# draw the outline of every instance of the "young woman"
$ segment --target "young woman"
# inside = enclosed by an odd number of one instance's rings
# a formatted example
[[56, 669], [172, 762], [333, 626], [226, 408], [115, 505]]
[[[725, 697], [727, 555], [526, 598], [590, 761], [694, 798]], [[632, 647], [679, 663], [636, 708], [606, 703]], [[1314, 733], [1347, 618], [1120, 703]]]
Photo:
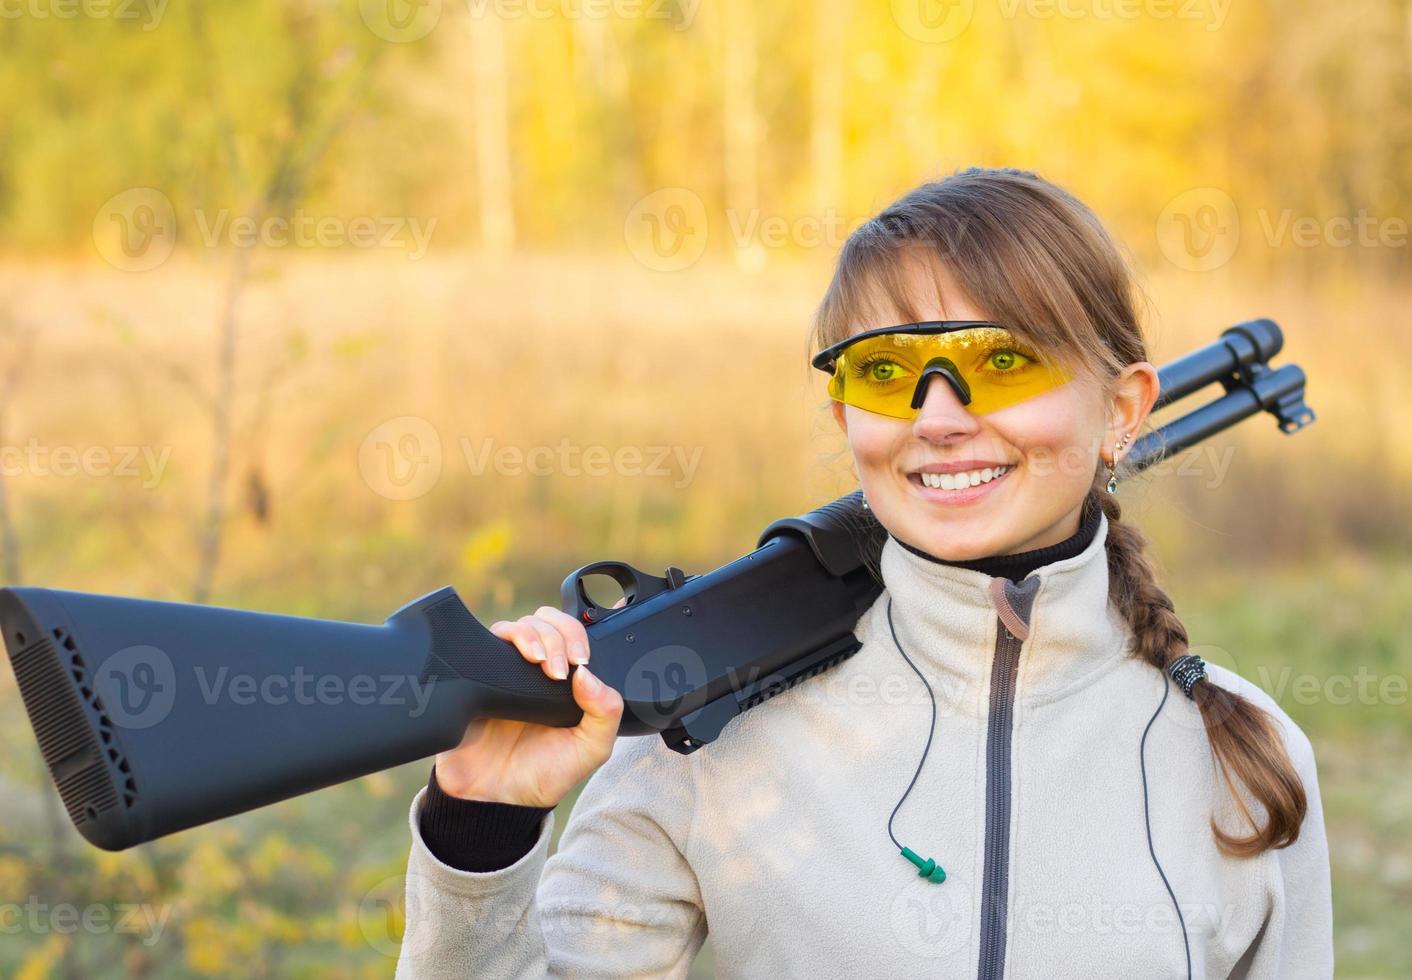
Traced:
[[[1333, 957], [1328, 853], [1313, 752], [1308, 739], [1264, 691], [1188, 652], [1188, 636], [1113, 495], [1123, 458], [1158, 397], [1123, 259], [1094, 215], [1070, 194], [1026, 171], [973, 168], [916, 188], [849, 236], [816, 320], [817, 366], [829, 372], [833, 414], [847, 435], [866, 502], [888, 533], [878, 571], [885, 589], [855, 627], [863, 646], [847, 661], [733, 720], [716, 743], [683, 757], [652, 737], [615, 739], [623, 700], [591, 676], [586, 633], [575, 619], [551, 607], [491, 628], [555, 678], [568, 674], [584, 721], [568, 730], [496, 720], [472, 723], [462, 746], [437, 758], [430, 783], [412, 802], [406, 928], [399, 977], [683, 976], [710, 929], [720, 977], [1331, 977]], [[555, 805], [591, 771], [554, 856], [547, 855]]]

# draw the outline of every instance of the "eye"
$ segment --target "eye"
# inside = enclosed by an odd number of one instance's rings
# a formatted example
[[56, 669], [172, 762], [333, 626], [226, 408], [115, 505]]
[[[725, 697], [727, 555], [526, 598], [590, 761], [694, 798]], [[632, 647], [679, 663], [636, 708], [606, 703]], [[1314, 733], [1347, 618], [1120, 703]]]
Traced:
[[868, 382], [882, 384], [894, 382], [902, 378], [906, 369], [893, 360], [885, 353], [876, 352], [861, 359], [852, 369], [855, 376]]
[[1004, 349], [993, 352], [987, 362], [998, 371], [1008, 371], [1014, 368], [1025, 356], [1016, 351]]
[[984, 357], [981, 370], [991, 374], [1014, 375], [1024, 372], [1038, 360], [1035, 355], [1012, 347], [997, 347], [987, 352]]

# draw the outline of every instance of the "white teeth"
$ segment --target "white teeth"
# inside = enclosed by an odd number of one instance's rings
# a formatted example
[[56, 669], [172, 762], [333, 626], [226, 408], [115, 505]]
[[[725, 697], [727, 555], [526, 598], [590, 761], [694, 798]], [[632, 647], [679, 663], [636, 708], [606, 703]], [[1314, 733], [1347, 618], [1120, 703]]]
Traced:
[[964, 489], [990, 481], [1004, 474], [1011, 467], [1003, 466], [998, 468], [986, 468], [979, 470], [953, 474], [920, 473], [920, 479], [924, 485], [931, 488], [949, 490]]

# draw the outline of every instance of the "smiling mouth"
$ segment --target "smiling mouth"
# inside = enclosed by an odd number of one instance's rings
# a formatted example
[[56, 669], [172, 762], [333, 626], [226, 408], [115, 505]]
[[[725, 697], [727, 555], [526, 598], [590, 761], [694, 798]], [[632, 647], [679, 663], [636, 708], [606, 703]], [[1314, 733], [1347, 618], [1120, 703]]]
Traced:
[[1015, 467], [1009, 465], [997, 467], [989, 467], [955, 473], [912, 472], [908, 474], [908, 480], [915, 485], [932, 489], [951, 490], [963, 490], [993, 482], [1002, 478]]

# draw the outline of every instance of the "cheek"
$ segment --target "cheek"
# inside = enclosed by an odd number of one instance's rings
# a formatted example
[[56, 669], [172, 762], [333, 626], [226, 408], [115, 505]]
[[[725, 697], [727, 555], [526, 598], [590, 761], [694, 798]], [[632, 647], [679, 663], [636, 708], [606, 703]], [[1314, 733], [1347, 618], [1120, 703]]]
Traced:
[[890, 465], [900, 434], [905, 439], [906, 425], [851, 406], [845, 406], [849, 440], [854, 456], [862, 467], [867, 468]]
[[998, 432], [1019, 451], [1032, 474], [1038, 476], [1059, 475], [1077, 480], [1091, 479], [1098, 457], [1096, 434], [1099, 430], [1082, 403], [1062, 388], [993, 414], [991, 420]]

